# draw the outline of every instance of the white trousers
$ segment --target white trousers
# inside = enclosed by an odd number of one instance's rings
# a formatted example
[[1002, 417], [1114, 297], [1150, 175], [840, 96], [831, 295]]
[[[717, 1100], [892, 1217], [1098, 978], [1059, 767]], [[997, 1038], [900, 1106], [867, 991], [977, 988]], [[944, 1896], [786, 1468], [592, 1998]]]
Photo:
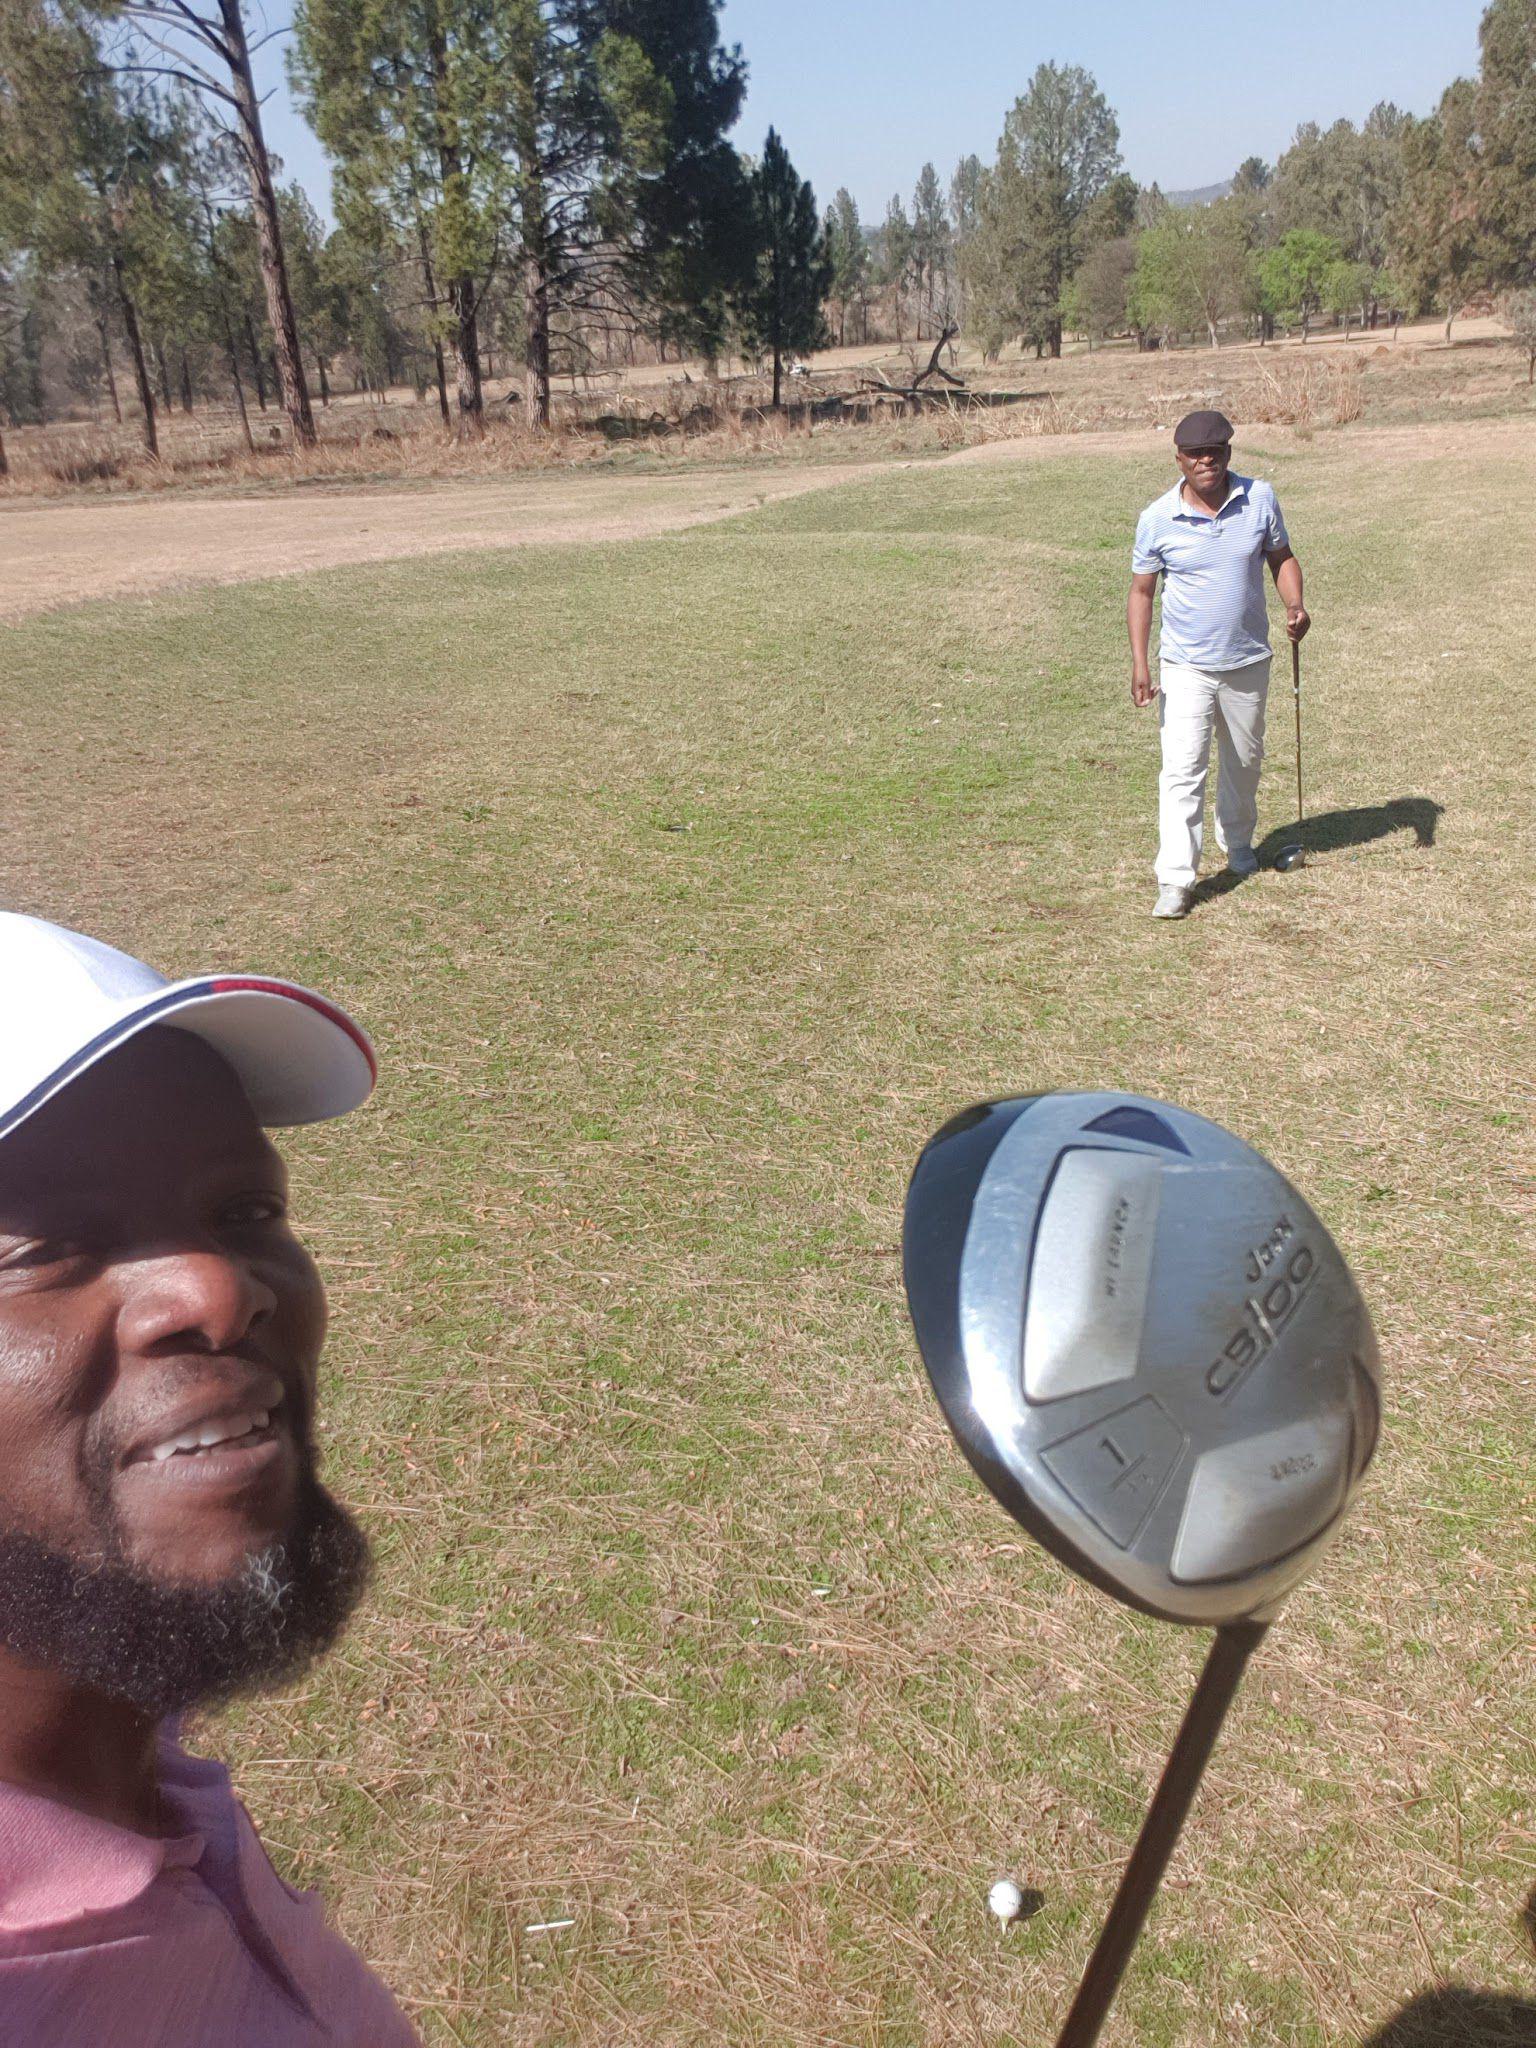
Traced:
[[1155, 871], [1160, 886], [1192, 887], [1197, 877], [1201, 858], [1204, 804], [1213, 733], [1218, 744], [1219, 772], [1215, 811], [1217, 844], [1223, 851], [1252, 845], [1257, 821], [1257, 794], [1262, 758], [1270, 658], [1234, 670], [1217, 671], [1164, 662], [1161, 666], [1159, 708], [1162, 762], [1159, 784], [1159, 845]]

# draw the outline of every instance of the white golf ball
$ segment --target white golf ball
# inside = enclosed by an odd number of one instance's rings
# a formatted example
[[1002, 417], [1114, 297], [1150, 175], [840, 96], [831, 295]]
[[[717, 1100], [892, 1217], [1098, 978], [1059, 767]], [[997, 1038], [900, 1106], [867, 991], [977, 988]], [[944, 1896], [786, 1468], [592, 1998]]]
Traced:
[[991, 1886], [988, 1895], [988, 1905], [991, 1912], [1004, 1924], [1018, 1919], [1023, 1907], [1023, 1895], [1019, 1887], [1011, 1880], [1001, 1878]]

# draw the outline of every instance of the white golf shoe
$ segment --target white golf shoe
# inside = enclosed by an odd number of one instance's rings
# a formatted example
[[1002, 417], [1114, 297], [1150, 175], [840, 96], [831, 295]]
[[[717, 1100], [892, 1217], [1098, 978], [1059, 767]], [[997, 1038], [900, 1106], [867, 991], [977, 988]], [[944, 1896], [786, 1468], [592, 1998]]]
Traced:
[[1191, 907], [1192, 890], [1187, 887], [1173, 885], [1160, 887], [1151, 915], [1160, 919], [1180, 919], [1188, 915]]

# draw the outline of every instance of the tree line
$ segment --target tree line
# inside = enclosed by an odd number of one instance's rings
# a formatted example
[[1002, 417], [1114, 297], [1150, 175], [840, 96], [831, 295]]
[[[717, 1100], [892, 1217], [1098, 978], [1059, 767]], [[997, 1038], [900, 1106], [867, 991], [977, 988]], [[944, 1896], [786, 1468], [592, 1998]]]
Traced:
[[1517, 328], [1529, 329], [1536, 276], [1536, 0], [1493, 0], [1481, 22], [1479, 76], [1453, 82], [1432, 114], [1420, 120], [1383, 101], [1362, 122], [1304, 123], [1274, 166], [1250, 155], [1214, 203], [1180, 206], [1128, 176], [1121, 163], [1117, 117], [1083, 69], [1043, 63], [1007, 114], [993, 161], [963, 157], [945, 188], [932, 164], [923, 165], [909, 207], [895, 195], [879, 224], [862, 224], [852, 195], [840, 189], [824, 219], [832, 275], [828, 317], [838, 340], [905, 339], [963, 329], [990, 357], [1011, 343], [1058, 357], [1067, 330], [1097, 340], [1126, 335], [1149, 347], [1192, 335], [1215, 346], [1233, 329], [1265, 341], [1280, 327], [1305, 334], [1320, 315], [1372, 327], [1388, 315], [1444, 312], [1447, 322], [1478, 292], [1503, 297]]
[[828, 343], [971, 336], [991, 356], [1013, 342], [1058, 356], [1067, 331], [1145, 345], [1307, 328], [1321, 313], [1371, 326], [1390, 314], [1456, 311], [1474, 292], [1529, 295], [1536, 282], [1536, 0], [1492, 0], [1481, 23], [1479, 75], [1453, 82], [1427, 118], [1382, 103], [1362, 123], [1304, 124], [1274, 167], [1250, 156], [1212, 205], [1177, 205], [1124, 172], [1117, 119], [1089, 73], [1045, 62], [1007, 113], [992, 161], [966, 155], [947, 183], [926, 163], [911, 196], [866, 225], [846, 188], [822, 214], [775, 130], [753, 160], [728, 140], [745, 95], [746, 59], [719, 39], [719, 0], [297, 0], [287, 61], [294, 94], [333, 163], [336, 225], [326, 232], [299, 186], [281, 184], [262, 131], [244, 0], [6, 0], [0, 11], [0, 410], [13, 425], [103, 397], [122, 419], [126, 387], [151, 453], [165, 412], [211, 399], [232, 406], [250, 442], [253, 415], [280, 406], [302, 445], [340, 370], [355, 390], [411, 382], [461, 437], [483, 431], [488, 376], [511, 375], [530, 424], [549, 423], [553, 378], [649, 352], [713, 358], [728, 348], [772, 365], [774, 405], [787, 361]]
[[157, 416], [219, 391], [251, 434], [250, 411], [280, 402], [297, 443], [312, 443], [338, 360], [363, 389], [411, 378], [462, 437], [484, 430], [486, 376], [498, 358], [519, 377], [528, 420], [548, 424], [553, 377], [642, 342], [658, 350], [715, 355], [728, 338], [782, 362], [819, 339], [826, 264], [813, 197], [774, 130], [754, 161], [725, 140], [743, 102], [745, 59], [718, 38], [718, 0], [297, 0], [288, 65], [296, 95], [334, 164], [336, 227], [326, 234], [298, 185], [281, 186], [262, 132], [243, 0], [8, 0], [0, 13], [0, 404], [13, 424], [48, 416], [51, 382], [68, 398], [102, 392], [123, 417], [118, 364], [126, 361], [148, 451], [157, 452]]

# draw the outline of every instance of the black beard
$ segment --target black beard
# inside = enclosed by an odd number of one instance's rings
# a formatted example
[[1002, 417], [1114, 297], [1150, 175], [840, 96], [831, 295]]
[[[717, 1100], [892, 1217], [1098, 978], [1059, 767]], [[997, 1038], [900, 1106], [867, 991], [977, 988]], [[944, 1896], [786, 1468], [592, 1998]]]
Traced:
[[63, 1552], [23, 1530], [0, 1530], [0, 1649], [159, 1719], [195, 1705], [215, 1705], [296, 1676], [336, 1641], [366, 1588], [370, 1560], [366, 1537], [353, 1519], [312, 1476], [306, 1483], [294, 1529], [288, 1538], [250, 1557], [235, 1576], [204, 1589], [164, 1582], [117, 1559], [91, 1562]]

